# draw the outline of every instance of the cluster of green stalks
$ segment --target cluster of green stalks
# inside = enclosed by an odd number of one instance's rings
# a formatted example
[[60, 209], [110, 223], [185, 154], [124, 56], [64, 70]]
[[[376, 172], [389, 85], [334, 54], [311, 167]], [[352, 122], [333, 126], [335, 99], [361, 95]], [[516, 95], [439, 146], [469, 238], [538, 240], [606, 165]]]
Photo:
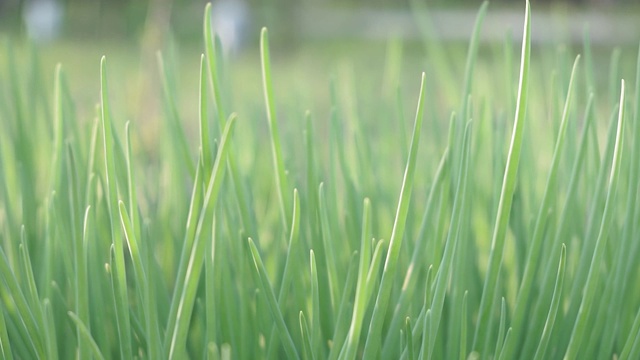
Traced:
[[[488, 4], [481, 6], [468, 51], [462, 87], [429, 88], [430, 76], [422, 74], [418, 97], [403, 97], [398, 88], [384, 88], [384, 102], [339, 92], [340, 76], [330, 83], [331, 105], [328, 121], [289, 113], [289, 125], [276, 108], [267, 30], [262, 30], [260, 47], [264, 99], [243, 99], [248, 109], [257, 102], [267, 109], [244, 117], [231, 112], [221, 46], [211, 29], [210, 5], [206, 8], [204, 24], [205, 52], [201, 59], [199, 91], [199, 136], [197, 141], [184, 133], [172, 67], [160, 57], [165, 113], [158, 153], [151, 157], [136, 151], [136, 135], [146, 132], [145, 123], [123, 125], [115, 117], [108, 95], [124, 85], [108, 86], [107, 60], [103, 57], [100, 68], [101, 94], [93, 123], [78, 119], [61, 66], [56, 69], [52, 98], [34, 61], [25, 74], [17, 71], [15, 53], [7, 46], [6, 67], [0, 74], [0, 351], [3, 359], [104, 359], [108, 358], [367, 359], [579, 359], [640, 359], [640, 200], [640, 77], [634, 91], [617, 77], [619, 56], [612, 57], [610, 103], [599, 101], [588, 39], [570, 71], [561, 60], [552, 83], [534, 89], [539, 74], [530, 71], [531, 51], [530, 11], [527, 2], [517, 88], [510, 41], [504, 43], [504, 73], [494, 74], [483, 92], [474, 84], [480, 28]], [[451, 89], [461, 94], [459, 104], [444, 122], [435, 98]], [[411, 136], [405, 136], [403, 99], [418, 103]], [[433, 50], [428, 64], [447, 67], [441, 52]], [[359, 116], [358, 105], [372, 108], [373, 118]], [[279, 126], [289, 126], [290, 139], [280, 138]], [[426, 38], [426, 45], [437, 50], [437, 44]]]

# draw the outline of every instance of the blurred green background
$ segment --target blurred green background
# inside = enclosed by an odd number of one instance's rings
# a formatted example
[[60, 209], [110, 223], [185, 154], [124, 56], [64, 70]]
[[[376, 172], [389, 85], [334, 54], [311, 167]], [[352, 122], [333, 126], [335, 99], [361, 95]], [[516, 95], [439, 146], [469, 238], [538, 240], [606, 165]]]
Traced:
[[[194, 21], [192, 16], [201, 12], [206, 2], [201, 0], [13, 0], [0, 0], [0, 31], [18, 34], [24, 33], [24, 17], [31, 5], [55, 2], [62, 9], [64, 21], [61, 28], [63, 35], [79, 37], [104, 36], [102, 37], [137, 36], [144, 29], [145, 23], [153, 17], [168, 21], [177, 35], [187, 38], [199, 34], [198, 22]], [[273, 0], [269, 1], [253, 0], [230, 0], [222, 2], [241, 3], [250, 10], [252, 21], [259, 24], [285, 28], [291, 30], [296, 21], [296, 14], [302, 9], [318, 9], [349, 10], [356, 13], [366, 10], [405, 10], [409, 11], [414, 0], [336, 0], [314, 1]], [[531, 0], [533, 9], [549, 9], [569, 7], [583, 9], [595, 8], [599, 12], [627, 11], [629, 7], [637, 6], [638, 0]], [[431, 8], [476, 9], [483, 2], [479, 0], [428, 0], [420, 2]], [[492, 0], [491, 8], [502, 8], [521, 9], [524, 5], [523, 0]]]
[[[392, 77], [398, 78], [404, 94], [415, 94], [421, 70], [432, 75], [433, 89], [451, 89], [438, 95], [442, 118], [447, 120], [450, 109], [460, 102], [455, 88], [462, 82], [468, 41], [480, 1], [460, 0], [407, 0], [293, 1], [289, 0], [259, 1], [217, 0], [213, 6], [214, 25], [238, 27], [231, 31], [234, 44], [223, 44], [229, 50], [226, 73], [230, 91], [229, 98], [240, 117], [263, 115], [260, 66], [258, 52], [259, 31], [264, 25], [269, 28], [276, 93], [288, 113], [303, 115], [308, 108], [320, 119], [326, 119], [329, 111], [329, 79], [337, 76], [348, 81], [360, 97], [368, 99], [380, 97], [381, 87]], [[164, 115], [158, 53], [162, 54], [175, 73], [179, 97], [176, 101], [183, 120], [196, 133], [199, 58], [202, 51], [202, 28], [205, 0], [59, 0], [0, 0], [0, 48], [15, 47], [18, 71], [27, 69], [33, 58], [48, 89], [52, 89], [55, 64], [62, 63], [81, 121], [91, 122], [98, 99], [100, 56], [106, 55], [109, 63], [113, 102], [118, 121], [132, 120], [144, 125], [156, 125]], [[597, 81], [605, 89], [612, 49], [619, 47], [622, 53], [621, 74], [631, 74], [640, 34], [640, 14], [636, 0], [532, 0], [533, 20], [534, 66], [542, 83], [551, 81], [559, 52], [569, 60], [582, 51], [584, 33], [589, 33], [593, 46]], [[478, 77], [483, 88], [493, 92], [492, 72], [501, 71], [505, 41], [521, 37], [525, 0], [497, 0], [491, 2], [482, 30]], [[427, 38], [434, 39], [450, 68], [445, 74], [430, 63]], [[153, 153], [156, 126], [147, 126], [143, 147]], [[398, 74], [390, 74], [384, 66], [400, 55], [402, 66]], [[29, 16], [42, 16], [42, 29], [34, 30], [27, 26]], [[9, 69], [7, 56], [0, 56], [0, 82]], [[413, 102], [407, 100], [407, 114], [412, 112]]]

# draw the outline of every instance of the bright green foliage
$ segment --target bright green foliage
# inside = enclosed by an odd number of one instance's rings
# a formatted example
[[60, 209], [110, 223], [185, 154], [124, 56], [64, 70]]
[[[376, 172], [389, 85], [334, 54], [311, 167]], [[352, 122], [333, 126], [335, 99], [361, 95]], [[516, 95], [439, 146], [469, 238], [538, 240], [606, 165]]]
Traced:
[[[188, 115], [181, 112], [172, 62], [158, 55], [165, 117], [153, 157], [139, 143], [149, 124], [119, 119], [117, 95], [127, 84], [114, 83], [105, 57], [96, 71], [95, 87], [101, 91], [93, 122], [78, 119], [62, 65], [56, 68], [50, 94], [33, 53], [24, 66], [8, 40], [0, 56], [0, 111], [0, 359], [184, 359], [188, 358], [237, 359], [637, 359], [640, 355], [640, 171], [640, 59], [627, 59], [627, 51], [617, 49], [611, 57], [607, 80], [601, 81], [587, 35], [582, 55], [531, 45], [531, 11], [527, 1], [523, 19], [522, 44], [508, 39], [494, 46], [498, 55], [486, 63], [481, 34], [488, 3], [481, 5], [465, 60], [432, 37], [424, 4], [411, 2], [425, 36], [426, 60], [406, 85], [400, 75], [404, 65], [402, 42], [390, 42], [382, 89], [360, 92], [359, 82], [370, 81], [359, 69], [346, 68], [325, 83], [330, 100], [318, 112], [300, 110], [300, 89], [281, 88], [275, 67], [282, 60], [263, 29], [255, 58], [257, 91], [251, 96], [227, 73], [235, 64], [223, 55], [221, 41], [212, 31], [209, 5], [205, 9], [203, 54], [199, 59], [197, 108]], [[636, 60], [636, 83], [620, 79], [630, 61]], [[455, 71], [455, 62], [464, 65], [462, 74]], [[415, 108], [410, 121], [403, 114]], [[522, 45], [519, 59], [512, 51]]]

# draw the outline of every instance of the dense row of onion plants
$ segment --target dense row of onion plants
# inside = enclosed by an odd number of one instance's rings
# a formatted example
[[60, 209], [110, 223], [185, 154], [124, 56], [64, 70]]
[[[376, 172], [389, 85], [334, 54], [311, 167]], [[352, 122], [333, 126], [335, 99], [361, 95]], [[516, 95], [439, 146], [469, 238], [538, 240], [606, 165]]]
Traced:
[[[101, 90], [94, 122], [77, 117], [62, 67], [56, 69], [53, 93], [46, 88], [36, 60], [19, 64], [13, 46], [7, 45], [0, 77], [0, 349], [3, 359], [210, 358], [405, 359], [640, 358], [640, 234], [640, 81], [619, 80], [620, 53], [612, 57], [608, 94], [600, 90], [587, 36], [582, 55], [571, 59], [567, 51], [546, 53], [555, 65], [551, 76], [532, 64], [531, 28], [527, 2], [518, 67], [510, 38], [488, 73], [479, 71], [479, 38], [487, 3], [479, 10], [461, 82], [447, 57], [453, 56], [430, 37], [425, 10], [414, 4], [417, 17], [425, 32], [426, 71], [414, 79], [418, 94], [406, 94], [397, 78], [403, 65], [401, 46], [390, 46], [383, 90], [366, 98], [357, 91], [356, 76], [337, 76], [327, 81], [331, 101], [322, 116], [296, 110], [296, 93], [275, 93], [267, 29], [260, 36], [263, 97], [231, 99], [231, 88], [244, 85], [230, 82], [220, 43], [211, 31], [210, 7], [206, 7], [199, 87], [198, 134], [188, 135], [180, 108], [172, 63], [159, 56], [165, 112], [155, 154], [139, 151], [138, 140], [148, 129], [145, 122], [118, 119], [109, 98], [128, 84], [109, 84], [108, 60], [102, 58], [98, 80]], [[459, 106], [443, 109], [442, 98], [457, 99]], [[410, 101], [416, 116], [404, 115]]]

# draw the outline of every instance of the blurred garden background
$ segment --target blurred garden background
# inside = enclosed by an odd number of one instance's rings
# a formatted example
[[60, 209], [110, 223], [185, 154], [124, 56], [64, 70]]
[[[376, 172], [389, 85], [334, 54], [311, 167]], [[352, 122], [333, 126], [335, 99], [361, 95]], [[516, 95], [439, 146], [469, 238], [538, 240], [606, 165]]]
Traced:
[[[199, 23], [193, 20], [193, 16], [201, 13], [206, 1], [201, 0], [0, 0], [0, 31], [21, 34], [28, 32], [30, 25], [36, 32], [48, 30], [66, 37], [79, 38], [134, 37], [139, 36], [150, 22], [157, 22], [157, 26], [172, 27], [174, 35], [182, 39], [199, 39], [200, 31]], [[266, 1], [252, 0], [214, 0], [221, 18], [234, 22], [241, 16], [248, 26], [260, 27], [264, 25], [278, 29], [289, 36], [303, 40], [296, 35], [323, 35], [309, 33], [321, 27], [331, 33], [342, 31], [344, 35], [363, 35], [365, 29], [355, 29], [363, 17], [383, 21], [377, 31], [390, 30], [383, 25], [392, 24], [412, 11], [417, 3], [435, 10], [456, 10], [463, 15], [467, 9], [475, 13], [482, 0], [370, 0], [349, 0], [303, 1], [281, 0]], [[638, 10], [638, 0], [533, 0], [532, 5], [540, 13], [566, 13], [578, 18], [598, 14], [606, 18], [628, 14], [630, 10]], [[492, 8], [519, 12], [523, 6], [523, 0], [496, 0], [491, 2]], [[33, 36], [49, 38], [55, 34], [38, 33]], [[604, 19], [602, 25], [608, 25]], [[410, 24], [404, 24], [409, 30]]]
[[[404, 93], [414, 93], [417, 89], [416, 78], [423, 69], [434, 73], [435, 89], [441, 84], [461, 83], [464, 70], [464, 62], [477, 11], [483, 1], [459, 0], [401, 0], [295, 1], [213, 0], [213, 25], [220, 36], [228, 59], [227, 80], [233, 84], [229, 98], [254, 99], [252, 106], [242, 105], [249, 112], [262, 112], [260, 69], [258, 53], [259, 30], [264, 26], [269, 27], [273, 57], [273, 68], [278, 93], [301, 115], [308, 108], [325, 117], [329, 110], [329, 78], [349, 76], [356, 91], [364, 98], [380, 92], [381, 84], [395, 78], [408, 87]], [[0, 0], [0, 41], [18, 49], [17, 63], [29, 67], [31, 54], [51, 89], [56, 63], [62, 64], [81, 118], [91, 119], [98, 96], [98, 62], [103, 54], [109, 59], [114, 84], [118, 84], [114, 104], [118, 117], [123, 120], [155, 121], [163, 116], [161, 79], [158, 58], [160, 52], [175, 75], [176, 86], [181, 89], [178, 106], [186, 121], [196, 117], [199, 58], [202, 51], [202, 19], [205, 0]], [[534, 66], [540, 66], [546, 75], [557, 66], [555, 54], [563, 51], [568, 59], [581, 52], [585, 35], [592, 42], [596, 80], [605, 88], [612, 51], [616, 48], [625, 55], [634, 55], [640, 33], [640, 4], [635, 0], [533, 0], [532, 43], [546, 50], [533, 52]], [[497, 60], [502, 61], [505, 39], [521, 39], [524, 0], [496, 0], [491, 2], [481, 31], [480, 70], [479, 77], [490, 79]], [[460, 103], [454, 90], [442, 96], [443, 115], [454, 104]], [[621, 75], [632, 74], [633, 56], [619, 56]], [[433, 68], [432, 53], [438, 53], [449, 69]], [[391, 73], [388, 65], [399, 59], [402, 64], [397, 74]], [[0, 58], [0, 65], [6, 70], [6, 58]], [[490, 87], [491, 81], [478, 82]]]

